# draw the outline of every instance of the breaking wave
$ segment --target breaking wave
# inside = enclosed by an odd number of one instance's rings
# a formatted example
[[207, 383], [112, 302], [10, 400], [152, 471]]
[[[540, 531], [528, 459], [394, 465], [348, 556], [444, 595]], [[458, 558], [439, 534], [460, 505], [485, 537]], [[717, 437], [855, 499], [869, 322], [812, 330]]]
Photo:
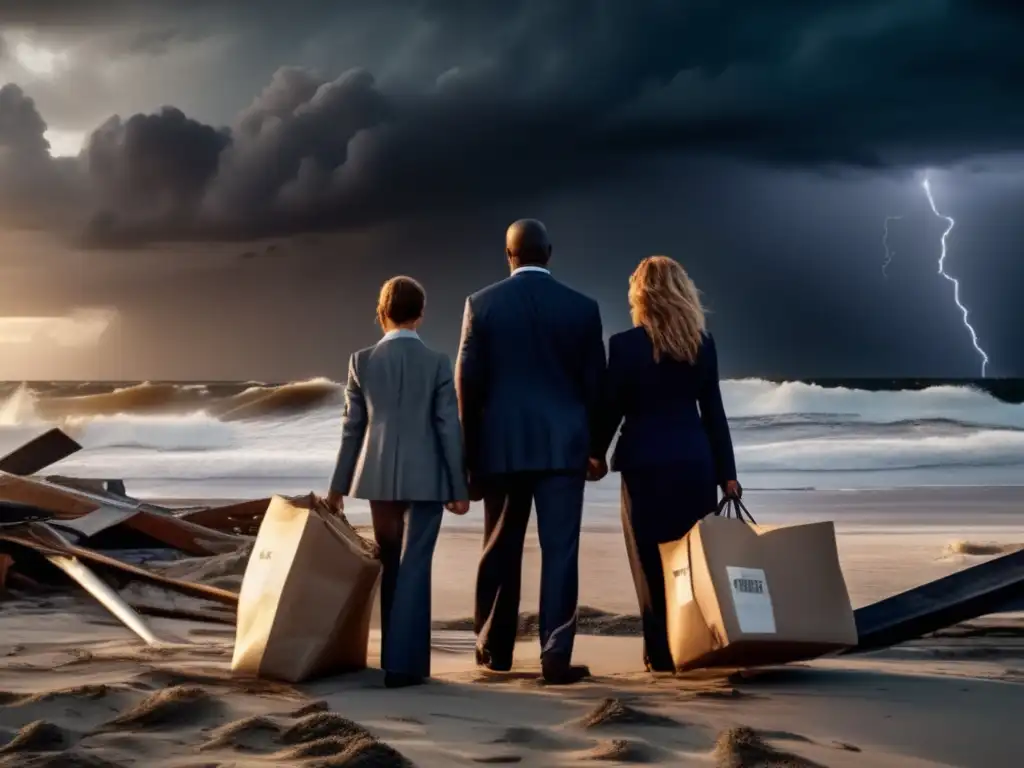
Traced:
[[[841, 427], [855, 424], [983, 426], [993, 428], [1024, 429], [1024, 404], [1005, 403], [982, 391], [965, 386], [937, 386], [919, 390], [872, 391], [814, 385], [796, 381], [777, 383], [756, 379], [723, 381], [722, 389], [727, 411], [737, 429], [758, 429], [811, 424]], [[257, 419], [301, 412], [341, 401], [343, 386], [323, 377], [280, 385], [247, 382], [243, 384], [183, 384], [146, 382], [109, 391], [67, 395], [50, 392], [42, 395], [26, 390], [33, 398], [34, 411], [39, 417], [53, 421], [74, 416], [80, 417], [145, 413], [190, 413], [201, 410], [222, 419]]]
[[219, 401], [206, 410], [224, 420], [233, 420], [253, 419], [299, 413], [314, 407], [321, 407], [339, 400], [343, 392], [342, 386], [324, 377], [301, 382], [297, 382], [279, 386], [252, 386], [237, 394]]
[[1024, 405], [1000, 401], [987, 393], [970, 387], [956, 386], [937, 386], [919, 390], [871, 391], [822, 386], [798, 382], [773, 383], [757, 379], [724, 381], [722, 388], [726, 410], [731, 419], [771, 425], [776, 422], [850, 423], [892, 424], [937, 421], [944, 421], [967, 425], [1024, 429]]
[[115, 448], [152, 450], [161, 452], [218, 450], [244, 446], [244, 435], [233, 426], [201, 413], [182, 416], [103, 416], [83, 420], [72, 419], [65, 422], [63, 429], [85, 448], [94, 450]]
[[3, 413], [15, 408], [37, 419], [57, 424], [67, 419], [144, 414], [185, 415], [200, 412], [225, 420], [255, 419], [290, 414], [329, 404], [337, 400], [342, 392], [342, 386], [328, 379], [319, 378], [280, 385], [255, 384], [241, 391], [217, 396], [212, 390], [212, 385], [159, 383], [146, 382], [105, 392], [66, 396], [38, 395], [22, 385], [0, 409], [0, 423], [4, 418]]
[[877, 438], [865, 437], [851, 439], [820, 437], [740, 445], [735, 448], [737, 465], [748, 471], [860, 471], [920, 469], [946, 466], [952, 467], [1012, 466], [1024, 463], [1024, 432], [997, 430], [985, 430], [952, 436], [936, 436]]
[[[197, 480], [225, 479], [315, 478], [329, 475], [338, 444], [343, 386], [325, 378], [277, 386], [259, 383], [189, 385], [146, 383], [105, 391], [77, 387], [37, 392], [23, 385], [0, 403], [0, 451], [7, 452], [52, 425], [61, 426], [87, 449], [60, 463], [60, 471], [103, 477]], [[873, 392], [811, 385], [798, 382], [776, 384], [758, 380], [723, 381], [722, 390], [732, 425], [739, 473], [808, 473], [808, 481], [790, 477], [783, 482], [813, 487], [836, 482], [819, 473], [858, 473], [902, 471], [910, 484], [917, 469], [942, 468], [942, 479], [949, 484], [972, 484], [972, 467], [1024, 468], [1024, 405], [1006, 403], [972, 388], [944, 386], [914, 391]]]

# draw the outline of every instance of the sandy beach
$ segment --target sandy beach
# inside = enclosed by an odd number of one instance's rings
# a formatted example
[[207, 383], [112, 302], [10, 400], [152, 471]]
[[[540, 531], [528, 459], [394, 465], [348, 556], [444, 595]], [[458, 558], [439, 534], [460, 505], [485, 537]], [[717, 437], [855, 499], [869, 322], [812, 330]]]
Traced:
[[[1017, 766], [1022, 743], [1014, 728], [1024, 695], [1024, 617], [1009, 613], [976, 621], [884, 652], [755, 671], [718, 670], [677, 677], [645, 675], [641, 670], [632, 588], [620, 534], [606, 525], [583, 533], [580, 604], [587, 606], [575, 657], [592, 668], [593, 678], [572, 688], [547, 688], [540, 682], [536, 639], [523, 636], [512, 674], [483, 673], [473, 666], [473, 635], [465, 629], [480, 538], [471, 519], [459, 521], [443, 532], [434, 563], [434, 682], [417, 690], [386, 690], [379, 669], [298, 685], [232, 680], [228, 671], [234, 632], [229, 626], [160, 619], [149, 620], [167, 647], [147, 648], [85, 595], [65, 592], [43, 596], [8, 595], [0, 607], [4, 631], [0, 649], [0, 766], [173, 766], [180, 768], [283, 765], [344, 766], [521, 764], [525, 765], [632, 764], [743, 766]], [[853, 603], [858, 606], [972, 564], [1024, 542], [1024, 527], [1011, 514], [1024, 492], [1010, 488], [913, 492], [752, 494], [750, 502], [767, 522], [823, 517], [854, 521], [838, 525], [840, 551]], [[906, 509], [911, 500], [936, 510], [933, 524], [915, 527], [873, 523], [872, 509]], [[224, 586], [237, 585], [244, 557], [219, 563], [180, 563], [175, 567]], [[524, 567], [523, 611], [535, 610], [539, 564], [536, 538], [531, 538]], [[941, 509], [973, 508], [970, 524], [946, 525]], [[371, 668], [376, 664], [379, 637], [371, 635]]]

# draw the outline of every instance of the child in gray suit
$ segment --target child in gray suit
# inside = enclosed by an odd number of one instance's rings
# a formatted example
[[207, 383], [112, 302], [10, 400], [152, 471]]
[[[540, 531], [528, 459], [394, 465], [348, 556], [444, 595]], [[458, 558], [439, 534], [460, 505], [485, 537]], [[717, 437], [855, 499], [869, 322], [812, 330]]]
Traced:
[[344, 496], [369, 500], [375, 537], [380, 547], [382, 567], [381, 598], [382, 651], [381, 662], [388, 688], [421, 684], [430, 674], [430, 611], [432, 558], [445, 506], [457, 515], [468, 512], [469, 494], [464, 471], [463, 448], [451, 362], [446, 354], [430, 350], [416, 332], [422, 321], [426, 298], [424, 288], [412, 278], [400, 276], [388, 280], [381, 289], [376, 316], [385, 336], [376, 344], [350, 356], [340, 447], [327, 501], [335, 509], [342, 510]]

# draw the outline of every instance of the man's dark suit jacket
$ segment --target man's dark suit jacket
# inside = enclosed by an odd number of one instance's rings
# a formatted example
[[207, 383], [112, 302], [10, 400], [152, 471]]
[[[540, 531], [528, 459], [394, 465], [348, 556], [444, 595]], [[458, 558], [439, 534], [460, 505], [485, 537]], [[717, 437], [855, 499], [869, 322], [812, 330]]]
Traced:
[[559, 282], [546, 271], [523, 270], [470, 296], [466, 302], [455, 376], [465, 440], [467, 470], [476, 478], [497, 474], [537, 471], [584, 471], [592, 449], [592, 424], [599, 408], [606, 362], [600, 313], [597, 302]]

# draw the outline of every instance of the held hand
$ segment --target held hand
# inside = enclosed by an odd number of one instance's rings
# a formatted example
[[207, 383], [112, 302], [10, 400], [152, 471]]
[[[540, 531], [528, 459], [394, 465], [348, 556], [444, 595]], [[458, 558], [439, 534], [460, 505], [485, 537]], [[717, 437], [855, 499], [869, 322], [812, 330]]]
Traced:
[[344, 500], [343, 495], [331, 489], [327, 495], [325, 501], [332, 511], [337, 512], [344, 512]]
[[587, 480], [592, 482], [600, 480], [608, 474], [608, 466], [604, 459], [598, 458], [588, 458], [587, 476]]
[[465, 500], [460, 501], [453, 501], [445, 504], [445, 508], [449, 511], [457, 515], [464, 515], [469, 511], [470, 502]]
[[724, 485], [722, 489], [723, 490], [723, 494], [726, 498], [735, 499], [740, 499], [742, 496], [742, 488], [737, 480], [729, 480]]

